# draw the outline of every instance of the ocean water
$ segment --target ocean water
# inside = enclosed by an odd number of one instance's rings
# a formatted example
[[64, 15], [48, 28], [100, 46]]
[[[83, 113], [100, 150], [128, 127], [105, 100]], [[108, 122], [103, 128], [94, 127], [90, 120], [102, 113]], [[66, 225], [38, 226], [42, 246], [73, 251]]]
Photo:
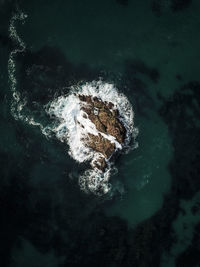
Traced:
[[[199, 78], [200, 60], [200, 36], [199, 32], [200, 18], [200, 4], [198, 0], [114, 0], [104, 1], [80, 0], [54, 1], [50, 0], [36, 1], [0, 1], [0, 116], [1, 120], [0, 143], [1, 176], [0, 183], [0, 266], [22, 267], [107, 266], [169, 267], [178, 266], [200, 267], [200, 194], [199, 169], [200, 151], [200, 82]], [[70, 148], [66, 142], [61, 142], [55, 132], [57, 120], [49, 116], [47, 109], [49, 103], [55, 103], [60, 96], [64, 100], [72, 91], [73, 86], [80, 87], [97, 80], [102, 84], [110, 84], [127, 98], [134, 112], [132, 140], [129, 145], [132, 149], [121, 154], [116, 158], [109, 182], [113, 188], [109, 193], [100, 196], [81, 190], [79, 183], [81, 175], [89, 168], [89, 163], [73, 159], [68, 153]], [[123, 106], [125, 99], [113, 94], [108, 95]]]

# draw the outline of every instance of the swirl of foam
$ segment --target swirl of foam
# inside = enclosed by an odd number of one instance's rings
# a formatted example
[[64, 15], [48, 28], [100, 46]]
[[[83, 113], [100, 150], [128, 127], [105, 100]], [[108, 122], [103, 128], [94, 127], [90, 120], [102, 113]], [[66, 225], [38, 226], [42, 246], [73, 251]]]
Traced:
[[21, 94], [17, 89], [16, 67], [16, 63], [15, 59], [17, 55], [18, 54], [23, 53], [26, 49], [26, 45], [22, 39], [19, 35], [16, 28], [16, 24], [18, 21], [22, 23], [23, 24], [28, 16], [24, 13], [21, 11], [17, 11], [19, 12], [15, 14], [11, 17], [9, 27], [9, 36], [13, 41], [15, 44], [15, 49], [11, 51], [9, 56], [8, 63], [8, 75], [9, 83], [12, 94], [13, 99], [11, 103], [11, 113], [16, 120], [20, 120], [24, 121], [24, 122], [34, 126], [38, 126], [41, 130], [43, 134], [48, 135], [48, 127], [44, 127], [40, 122], [36, 121], [32, 115], [27, 113], [23, 112], [27, 102], [25, 97], [21, 95]]
[[[80, 100], [77, 96], [78, 94], [100, 98], [103, 102], [108, 101], [113, 103], [116, 109], [118, 109], [120, 115], [120, 119], [126, 129], [126, 137], [123, 145], [119, 144], [113, 137], [105, 134], [103, 136], [115, 144], [117, 150], [127, 149], [134, 132], [134, 128], [133, 121], [134, 115], [132, 107], [126, 96], [118, 91], [116, 87], [112, 84], [101, 81], [92, 81], [94, 82], [89, 82], [80, 86], [72, 86], [69, 95], [62, 96], [54, 100], [46, 106], [46, 110], [49, 115], [57, 118], [58, 122], [52, 130], [60, 141], [65, 142], [69, 145], [69, 155], [77, 161], [81, 163], [85, 161], [90, 161], [92, 166], [94, 161], [100, 157], [102, 157], [102, 154], [98, 153], [87, 146], [84, 140], [88, 135], [90, 133], [97, 136], [100, 133], [89, 119], [84, 117], [84, 112], [81, 108]], [[79, 179], [80, 187], [85, 191], [90, 191], [96, 194], [105, 194], [110, 190], [111, 186], [109, 181], [112, 165], [109, 161], [109, 159], [106, 159], [107, 167], [106, 171], [102, 172], [96, 168], [88, 169]]]

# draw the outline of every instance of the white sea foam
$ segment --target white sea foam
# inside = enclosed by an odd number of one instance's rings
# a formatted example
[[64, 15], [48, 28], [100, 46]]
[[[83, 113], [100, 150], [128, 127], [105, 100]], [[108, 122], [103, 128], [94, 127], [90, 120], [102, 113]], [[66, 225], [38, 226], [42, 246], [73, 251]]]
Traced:
[[19, 36], [17, 32], [16, 27], [15, 25], [16, 21], [24, 21], [26, 17], [26, 15], [25, 14], [21, 12], [21, 13], [13, 15], [13, 16], [10, 21], [9, 30], [9, 36], [16, 44], [17, 48], [12, 51], [11, 52], [9, 56], [8, 63], [8, 75], [10, 84], [10, 88], [13, 96], [13, 102], [12, 100], [11, 110], [13, 115], [17, 120], [20, 115], [20, 113], [23, 108], [26, 102], [21, 100], [21, 95], [17, 90], [16, 68], [15, 58], [18, 53], [22, 53], [26, 49], [26, 45], [25, 44]]
[[[99, 157], [103, 157], [103, 155], [94, 151], [87, 146], [85, 140], [89, 133], [96, 135], [100, 134], [115, 144], [116, 150], [121, 150], [127, 148], [131, 138], [135, 130], [133, 123], [134, 114], [130, 103], [125, 95], [119, 92], [113, 84], [104, 82], [100, 80], [77, 86], [71, 86], [69, 95], [61, 96], [57, 99], [55, 99], [47, 105], [46, 110], [49, 115], [58, 118], [58, 124], [52, 129], [60, 141], [68, 143], [69, 147], [69, 154], [77, 161], [81, 163], [85, 161], [90, 161], [93, 168], [87, 171], [80, 177], [79, 182], [82, 189], [86, 191], [91, 191], [98, 194], [103, 193], [107, 193], [111, 187], [109, 180], [112, 166], [107, 159], [108, 167], [105, 172], [103, 172], [94, 167], [94, 163]], [[123, 146], [112, 136], [98, 131], [93, 123], [88, 118], [85, 113], [81, 108], [81, 102], [77, 94], [91, 96], [99, 98], [103, 101], [108, 101], [113, 103], [115, 108], [119, 110], [120, 115], [120, 119], [125, 127], [127, 132], [124, 145]]]
[[[106, 158], [107, 166], [105, 173], [99, 170], [100, 169], [94, 167], [94, 162], [98, 160], [103, 155], [89, 148], [84, 140], [88, 136], [88, 132], [94, 135], [100, 134], [115, 144], [116, 150], [120, 150], [127, 151], [131, 149], [129, 145], [132, 135], [134, 138], [137, 134], [137, 131], [133, 124], [134, 114], [130, 103], [125, 95], [119, 92], [113, 84], [104, 82], [100, 80], [86, 83], [81, 85], [71, 87], [68, 95], [61, 96], [51, 101], [50, 103], [43, 107], [45, 112], [55, 118], [56, 123], [52, 126], [44, 127], [42, 123], [36, 120], [32, 115], [31, 111], [27, 109], [26, 100], [19, 91], [16, 76], [16, 65], [15, 58], [17, 54], [24, 52], [27, 49], [25, 44], [18, 34], [16, 28], [16, 22], [21, 20], [22, 24], [27, 16], [23, 12], [16, 14], [11, 18], [9, 28], [10, 38], [16, 43], [16, 47], [10, 54], [8, 62], [8, 71], [10, 86], [13, 98], [11, 105], [11, 112], [15, 119], [23, 121], [31, 125], [39, 127], [45, 136], [50, 137], [53, 132], [61, 142], [68, 144], [69, 148], [69, 155], [77, 161], [81, 163], [86, 161], [90, 161], [92, 168], [88, 169], [84, 174], [79, 177], [79, 184], [82, 190], [88, 192], [92, 192], [98, 195], [104, 194], [110, 191], [111, 187], [109, 180], [113, 169], [117, 170], [110, 161]], [[76, 94], [80, 94], [99, 98], [103, 101], [112, 102], [120, 115], [120, 119], [125, 127], [127, 133], [123, 147], [113, 136], [102, 133], [98, 131], [93, 123], [89, 120], [84, 112], [81, 108], [81, 104], [79, 99]]]
[[16, 23], [19, 22], [24, 23], [27, 16], [26, 14], [20, 11], [17, 12], [19, 13], [14, 14], [11, 19], [10, 21], [9, 28], [9, 36], [13, 42], [16, 46], [16, 48], [10, 52], [9, 58], [8, 61], [8, 73], [9, 83], [13, 98], [11, 102], [11, 113], [16, 120], [21, 120], [29, 124], [34, 126], [38, 126], [41, 130], [43, 134], [48, 135], [48, 128], [44, 127], [40, 122], [36, 121], [34, 117], [31, 115], [24, 112], [24, 109], [26, 106], [27, 101], [25, 97], [21, 95], [21, 94], [17, 89], [16, 67], [16, 63], [15, 59], [17, 55], [18, 54], [23, 53], [26, 49], [26, 45], [19, 35], [16, 28]]

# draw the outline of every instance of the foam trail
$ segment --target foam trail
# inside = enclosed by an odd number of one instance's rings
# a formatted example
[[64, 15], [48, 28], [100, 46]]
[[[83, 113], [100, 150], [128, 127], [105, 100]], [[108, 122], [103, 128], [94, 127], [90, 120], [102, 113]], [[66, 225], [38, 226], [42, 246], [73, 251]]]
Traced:
[[16, 48], [10, 52], [9, 58], [8, 61], [8, 73], [9, 83], [13, 98], [13, 100], [11, 103], [11, 113], [16, 120], [21, 120], [29, 124], [34, 126], [38, 126], [41, 130], [43, 134], [47, 135], [48, 130], [49, 129], [44, 127], [41, 123], [36, 121], [33, 116], [23, 113], [23, 110], [26, 105], [27, 102], [25, 97], [22, 97], [21, 93], [17, 90], [16, 66], [15, 58], [17, 54], [22, 53], [26, 50], [26, 45], [24, 42], [17, 33], [16, 24], [19, 20], [23, 24], [24, 23], [26, 18], [27, 18], [27, 14], [24, 13], [19, 11], [19, 12], [13, 15], [10, 21], [9, 28], [9, 36], [13, 41], [16, 45]]
[[[8, 61], [8, 75], [10, 84], [10, 88], [13, 96], [13, 100], [11, 108], [12, 113], [17, 120], [18, 118], [19, 117], [15, 115], [17, 110], [17, 113], [21, 113], [20, 112], [25, 104], [21, 100], [21, 95], [17, 90], [16, 67], [15, 61], [15, 57], [18, 53], [22, 53], [26, 48], [25, 44], [22, 40], [17, 33], [17, 31], [15, 25], [16, 21], [24, 21], [27, 16], [27, 15], [22, 12], [18, 14], [14, 14], [10, 21], [9, 31], [9, 35], [12, 40], [15, 41], [17, 46], [19, 47], [12, 51], [11, 52]], [[20, 103], [21, 101], [21, 105], [17, 105]]]

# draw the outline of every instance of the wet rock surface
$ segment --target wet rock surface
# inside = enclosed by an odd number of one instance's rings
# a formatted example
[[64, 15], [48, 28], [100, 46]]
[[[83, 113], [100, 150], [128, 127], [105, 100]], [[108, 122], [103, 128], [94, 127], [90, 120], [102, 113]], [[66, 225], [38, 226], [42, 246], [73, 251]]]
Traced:
[[[115, 143], [106, 138], [105, 135], [114, 137], [117, 142], [121, 145], [124, 143], [126, 135], [126, 130], [123, 124], [120, 120], [120, 115], [118, 109], [115, 108], [114, 104], [110, 102], [104, 101], [96, 97], [82, 95], [78, 95], [81, 102], [81, 109], [85, 112], [84, 116], [90, 120], [96, 127], [100, 134], [96, 135], [89, 133], [85, 141], [86, 141], [87, 145], [95, 151], [100, 153], [104, 156], [99, 158], [93, 165], [93, 166], [103, 171], [105, 170], [106, 166], [106, 161], [112, 156], [116, 149]], [[81, 126], [84, 127], [84, 125]]]

